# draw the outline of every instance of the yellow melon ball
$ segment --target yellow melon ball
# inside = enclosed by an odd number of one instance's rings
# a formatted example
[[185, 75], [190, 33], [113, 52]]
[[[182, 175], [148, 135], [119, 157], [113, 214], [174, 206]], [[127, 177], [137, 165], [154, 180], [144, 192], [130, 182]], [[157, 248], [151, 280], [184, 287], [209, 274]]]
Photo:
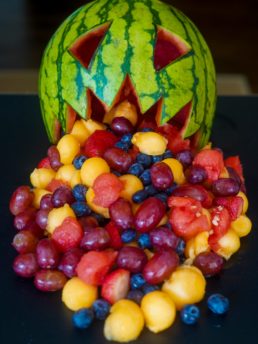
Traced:
[[32, 204], [36, 209], [39, 209], [40, 207], [40, 202], [42, 197], [47, 194], [50, 194], [50, 192], [46, 190], [42, 189], [35, 188], [37, 189], [33, 189], [34, 196]]
[[30, 177], [31, 185], [32, 183], [33, 187], [42, 189], [46, 188], [49, 183], [55, 178], [56, 173], [52, 169], [42, 168], [37, 169], [37, 168], [31, 173]]
[[86, 193], [86, 200], [89, 207], [95, 212], [99, 214], [100, 214], [106, 218], [109, 218], [109, 210], [110, 209], [106, 208], [96, 205], [93, 201], [95, 196], [94, 191], [92, 188], [89, 188]]
[[220, 255], [227, 260], [236, 252], [239, 250], [240, 246], [240, 241], [239, 237], [233, 229], [229, 229], [227, 233], [222, 237], [218, 240], [219, 249], [215, 252]]
[[124, 186], [123, 190], [121, 192], [120, 196], [128, 200], [128, 201], [132, 201], [132, 198], [133, 194], [140, 190], [142, 190], [144, 187], [140, 179], [137, 177], [131, 174], [126, 174], [119, 177], [119, 179], [123, 182]]
[[170, 168], [173, 174], [175, 183], [179, 184], [180, 185], [185, 183], [185, 177], [183, 169], [183, 165], [176, 159], [172, 158], [166, 158], [168, 159], [164, 159], [162, 162], [166, 163]]
[[176, 315], [176, 309], [175, 304], [168, 294], [162, 291], [154, 291], [149, 293], [144, 296], [141, 302], [141, 308], [143, 312], [146, 324], [150, 331], [157, 333], [162, 331], [170, 327], [173, 323], [175, 319]]
[[81, 308], [86, 308], [91, 307], [95, 300], [97, 299], [98, 295], [98, 290], [96, 286], [89, 285], [85, 283], [80, 279], [77, 277], [73, 277], [66, 283], [63, 289], [62, 294], [62, 300], [64, 303], [70, 310], [75, 311], [79, 310]]
[[94, 157], [87, 159], [83, 164], [81, 168], [81, 179], [83, 183], [89, 187], [89, 186], [93, 186], [93, 184], [96, 178], [100, 175], [104, 173], [109, 173], [110, 169], [107, 163], [103, 158], [97, 157]]
[[172, 274], [168, 280], [163, 283], [162, 290], [170, 296], [179, 310], [187, 304], [191, 304], [196, 303], [202, 300], [205, 294], [206, 281], [202, 274], [200, 270], [192, 266], [188, 266], [184, 265], [177, 268]]
[[75, 185], [80, 184], [82, 183], [81, 179], [81, 175], [80, 170], [76, 170], [73, 174], [70, 180], [70, 186], [73, 188]]
[[164, 153], [166, 149], [167, 145], [167, 139], [161, 135], [157, 133], [153, 132], [139, 132], [135, 133], [132, 139], [132, 143], [137, 146], [141, 153], [147, 154], [150, 155], [160, 155]]
[[185, 249], [185, 254], [186, 258], [189, 258], [194, 259], [199, 253], [204, 252], [210, 251], [210, 248], [208, 242], [209, 233], [206, 231], [200, 233], [193, 238], [187, 241]]
[[86, 127], [84, 123], [85, 121], [81, 119], [82, 120], [76, 120], [74, 124], [70, 134], [74, 136], [80, 144], [82, 146], [90, 135], [90, 133]]
[[72, 164], [68, 164], [68, 165], [61, 166], [58, 170], [56, 174], [55, 179], [60, 180], [69, 184], [70, 184], [72, 179], [78, 170], [76, 170], [76, 169]]
[[243, 204], [243, 208], [242, 213], [245, 214], [247, 212], [249, 205], [248, 199], [246, 195], [246, 194], [241, 191], [236, 195], [242, 198], [244, 203]]
[[136, 124], [138, 119], [137, 112], [135, 106], [126, 100], [122, 102], [121, 102], [105, 115], [103, 122], [106, 123], [111, 124], [113, 118], [119, 117], [123, 117], [128, 119], [132, 124], [134, 127]]
[[237, 219], [231, 222], [231, 227], [236, 233], [239, 237], [243, 237], [249, 234], [252, 228], [252, 223], [250, 219], [245, 215], [240, 215]]
[[84, 125], [90, 134], [90, 135], [96, 131], [97, 130], [105, 130], [106, 128], [107, 127], [103, 124], [99, 122], [95, 121], [91, 119], [87, 119], [89, 120], [83, 121], [83, 123]]
[[76, 155], [80, 152], [80, 144], [78, 140], [72, 135], [70, 134], [65, 134], [59, 141], [57, 145], [57, 148], [59, 152], [60, 156], [60, 161], [64, 164], [71, 164]]
[[58, 208], [54, 208], [50, 211], [48, 215], [47, 228], [46, 228], [48, 232], [52, 234], [56, 227], [60, 226], [64, 220], [64, 219], [68, 217], [72, 217], [74, 218], [76, 217], [72, 208], [67, 204], [66, 204], [62, 207]]
[[143, 329], [144, 325], [144, 317], [141, 308], [137, 304], [130, 300], [120, 300], [112, 306], [111, 313], [107, 318], [104, 325], [104, 335], [107, 340], [111, 340], [119, 342], [128, 342], [137, 339]]

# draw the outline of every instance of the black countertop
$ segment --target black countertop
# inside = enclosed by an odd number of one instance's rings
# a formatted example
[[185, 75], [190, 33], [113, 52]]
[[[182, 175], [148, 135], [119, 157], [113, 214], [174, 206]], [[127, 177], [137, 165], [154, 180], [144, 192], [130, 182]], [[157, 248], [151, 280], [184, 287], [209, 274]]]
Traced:
[[[8, 210], [9, 197], [16, 187], [23, 184], [29, 184], [29, 176], [39, 160], [44, 157], [49, 144], [41, 120], [38, 100], [36, 96], [4, 96], [0, 96], [1, 139], [0, 218], [0, 310], [0, 344], [7, 344], [52, 344], [107, 343], [103, 336], [103, 323], [96, 323], [89, 329], [83, 332], [77, 331], [72, 327], [71, 320], [72, 313], [62, 305], [60, 293], [43, 293], [36, 290], [31, 281], [20, 279], [12, 272], [12, 262], [16, 254], [10, 244], [15, 233], [12, 223], [13, 219]], [[229, 313], [222, 317], [215, 316], [209, 313], [204, 300], [200, 305], [202, 315], [198, 325], [192, 327], [182, 324], [178, 316], [174, 325], [168, 330], [157, 335], [145, 330], [136, 343], [157, 344], [180, 343], [207, 343], [211, 344], [234, 343], [256, 343], [258, 316], [258, 238], [257, 232], [258, 216], [257, 208], [258, 199], [258, 97], [222, 97], [218, 98], [217, 113], [213, 129], [212, 140], [215, 145], [223, 149], [226, 156], [239, 154], [243, 164], [250, 206], [248, 213], [253, 223], [253, 230], [248, 237], [241, 239], [241, 250], [231, 258], [221, 276], [217, 278], [209, 279], [207, 287], [207, 296], [214, 292], [219, 292], [229, 297], [231, 305]]]

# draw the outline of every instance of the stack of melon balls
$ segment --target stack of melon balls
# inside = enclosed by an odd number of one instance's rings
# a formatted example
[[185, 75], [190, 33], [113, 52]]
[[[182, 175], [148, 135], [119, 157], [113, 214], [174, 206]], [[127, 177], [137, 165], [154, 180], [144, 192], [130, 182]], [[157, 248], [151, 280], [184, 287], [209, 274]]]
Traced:
[[[77, 119], [70, 133], [63, 135], [57, 144], [50, 147], [45, 158], [41, 160], [30, 176], [31, 186], [19, 186], [10, 199], [10, 210], [14, 216], [14, 226], [18, 231], [13, 240], [13, 245], [18, 254], [13, 263], [14, 270], [18, 276], [34, 279], [35, 287], [42, 291], [56, 291], [62, 289], [62, 301], [73, 313], [73, 324], [79, 328], [88, 328], [95, 318], [105, 320], [104, 334], [107, 339], [123, 342], [137, 339], [145, 325], [150, 331], [157, 333], [171, 327], [179, 310], [184, 323], [191, 324], [197, 322], [200, 312], [197, 304], [205, 297], [206, 278], [220, 273], [226, 260], [240, 248], [240, 239], [251, 231], [251, 221], [245, 214], [248, 207], [241, 164], [238, 157], [223, 157], [222, 151], [209, 145], [198, 151], [191, 148], [189, 140], [183, 140], [174, 126], [167, 124], [157, 128], [155, 123], [144, 121], [138, 127], [136, 108], [126, 100], [117, 105], [104, 119], [104, 124], [91, 119]], [[213, 294], [208, 300], [208, 307], [218, 315], [228, 310], [228, 299], [220, 294]]]

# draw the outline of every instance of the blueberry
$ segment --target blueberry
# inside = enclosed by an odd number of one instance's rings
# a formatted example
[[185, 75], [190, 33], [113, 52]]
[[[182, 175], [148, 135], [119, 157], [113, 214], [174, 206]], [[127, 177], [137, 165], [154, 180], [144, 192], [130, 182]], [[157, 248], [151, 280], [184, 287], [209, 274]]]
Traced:
[[94, 314], [92, 309], [88, 308], [82, 308], [74, 313], [72, 319], [73, 325], [77, 328], [81, 329], [85, 329], [89, 327], [93, 321], [94, 317]]
[[86, 159], [86, 156], [82, 155], [78, 155], [80, 156], [75, 157], [73, 161], [73, 163], [74, 167], [78, 170], [80, 170], [82, 166]]
[[127, 151], [130, 147], [131, 146], [127, 144], [129, 143], [124, 143], [120, 141], [118, 141], [115, 145], [115, 147], [119, 148], [125, 151]]
[[173, 185], [169, 187], [169, 188], [165, 190], [166, 194], [170, 196], [174, 190], [178, 187], [176, 183], [173, 183]]
[[138, 273], [139, 274], [135, 274], [131, 276], [130, 283], [132, 289], [138, 289], [142, 287], [143, 287], [143, 286], [146, 282], [146, 281], [143, 276], [142, 274]]
[[71, 205], [71, 206], [74, 212], [77, 217], [88, 216], [89, 214], [90, 216], [91, 210], [88, 205], [85, 202], [79, 201], [75, 202]]
[[162, 161], [164, 159], [163, 156], [164, 155], [155, 155], [157, 156], [152, 156], [152, 163], [156, 163]]
[[144, 294], [147, 294], [153, 291], [159, 290], [159, 287], [156, 285], [151, 285], [147, 283], [143, 285], [142, 289]]
[[132, 174], [136, 176], [140, 176], [144, 171], [144, 168], [142, 164], [138, 163], [135, 163], [131, 165], [127, 172], [130, 174]]
[[155, 195], [155, 197], [161, 200], [161, 201], [165, 203], [166, 206], [167, 204], [167, 199], [168, 197], [166, 193], [159, 193]]
[[148, 193], [149, 196], [152, 196], [158, 193], [158, 191], [152, 184], [147, 186], [146, 186], [144, 190]]
[[121, 138], [120, 141], [123, 143], [127, 143], [131, 144], [131, 142], [133, 135], [129, 133], [128, 134], [124, 134]]
[[122, 232], [121, 237], [123, 243], [127, 243], [131, 242], [135, 239], [136, 235], [136, 231], [132, 229], [127, 229]]
[[96, 319], [101, 320], [107, 319], [106, 318], [109, 313], [111, 305], [106, 300], [102, 299], [99, 299], [95, 301], [92, 306]]
[[147, 169], [140, 175], [140, 178], [142, 182], [144, 185], [148, 185], [151, 184], [151, 176], [150, 171], [151, 170]]
[[146, 127], [144, 128], [143, 128], [139, 131], [144, 132], [151, 132], [155, 131], [151, 128]]
[[127, 296], [127, 299], [131, 300], [135, 302], [140, 305], [141, 303], [141, 301], [144, 295], [142, 291], [140, 290], [133, 290], [129, 291], [129, 292]]
[[141, 164], [146, 168], [150, 166], [152, 163], [152, 157], [149, 155], [141, 153], [139, 153], [136, 157], [136, 161]]
[[140, 247], [144, 249], [147, 248], [151, 248], [152, 246], [150, 238], [150, 235], [148, 233], [145, 233], [141, 234], [138, 238], [138, 243]]
[[183, 239], [179, 239], [176, 249], [176, 253], [180, 256], [184, 255], [184, 251], [186, 246], [185, 241]]
[[163, 155], [163, 159], [169, 158], [173, 158], [173, 154], [170, 150], [166, 150], [164, 154]]
[[213, 294], [208, 298], [207, 302], [208, 308], [214, 313], [219, 315], [223, 314], [227, 312], [229, 308], [229, 299], [224, 296], [220, 294]]
[[85, 196], [88, 189], [85, 185], [81, 184], [77, 184], [77, 186], [76, 184], [72, 190], [73, 195], [76, 201], [85, 201]]
[[200, 311], [198, 307], [194, 305], [187, 305], [181, 310], [180, 315], [181, 319], [185, 324], [190, 325], [195, 324], [199, 318], [200, 316]]
[[133, 202], [138, 203], [140, 203], [143, 202], [146, 198], [147, 200], [148, 194], [145, 189], [141, 190], [140, 190], [135, 193], [132, 198]]

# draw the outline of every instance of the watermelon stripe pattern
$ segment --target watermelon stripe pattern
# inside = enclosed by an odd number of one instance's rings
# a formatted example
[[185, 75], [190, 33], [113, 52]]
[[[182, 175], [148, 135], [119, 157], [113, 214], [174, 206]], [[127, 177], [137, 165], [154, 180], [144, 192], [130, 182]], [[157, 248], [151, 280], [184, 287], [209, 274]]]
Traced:
[[[86, 118], [88, 107], [86, 93], [87, 89], [91, 90], [107, 108], [111, 108], [114, 100], [128, 74], [137, 95], [142, 115], [160, 99], [163, 98], [160, 124], [165, 123], [175, 116], [187, 103], [192, 102], [192, 109], [191, 116], [183, 136], [188, 137], [200, 130], [200, 145], [203, 146], [209, 138], [215, 107], [216, 94], [215, 71], [211, 54], [207, 45], [196, 27], [183, 13], [171, 6], [156, 0], [97, 0], [82, 7], [67, 18], [50, 40], [43, 57], [40, 73], [39, 91], [42, 113], [48, 135], [51, 141], [55, 141], [54, 128], [55, 119], [59, 120], [65, 132], [66, 126], [66, 109], [68, 103], [82, 118]], [[189, 47], [189, 51], [159, 71], [155, 70], [154, 63], [154, 52], [157, 36], [157, 27], [163, 28], [177, 37]], [[96, 28], [108, 23], [109, 27], [94, 55], [87, 70], [69, 51], [78, 38]]]

